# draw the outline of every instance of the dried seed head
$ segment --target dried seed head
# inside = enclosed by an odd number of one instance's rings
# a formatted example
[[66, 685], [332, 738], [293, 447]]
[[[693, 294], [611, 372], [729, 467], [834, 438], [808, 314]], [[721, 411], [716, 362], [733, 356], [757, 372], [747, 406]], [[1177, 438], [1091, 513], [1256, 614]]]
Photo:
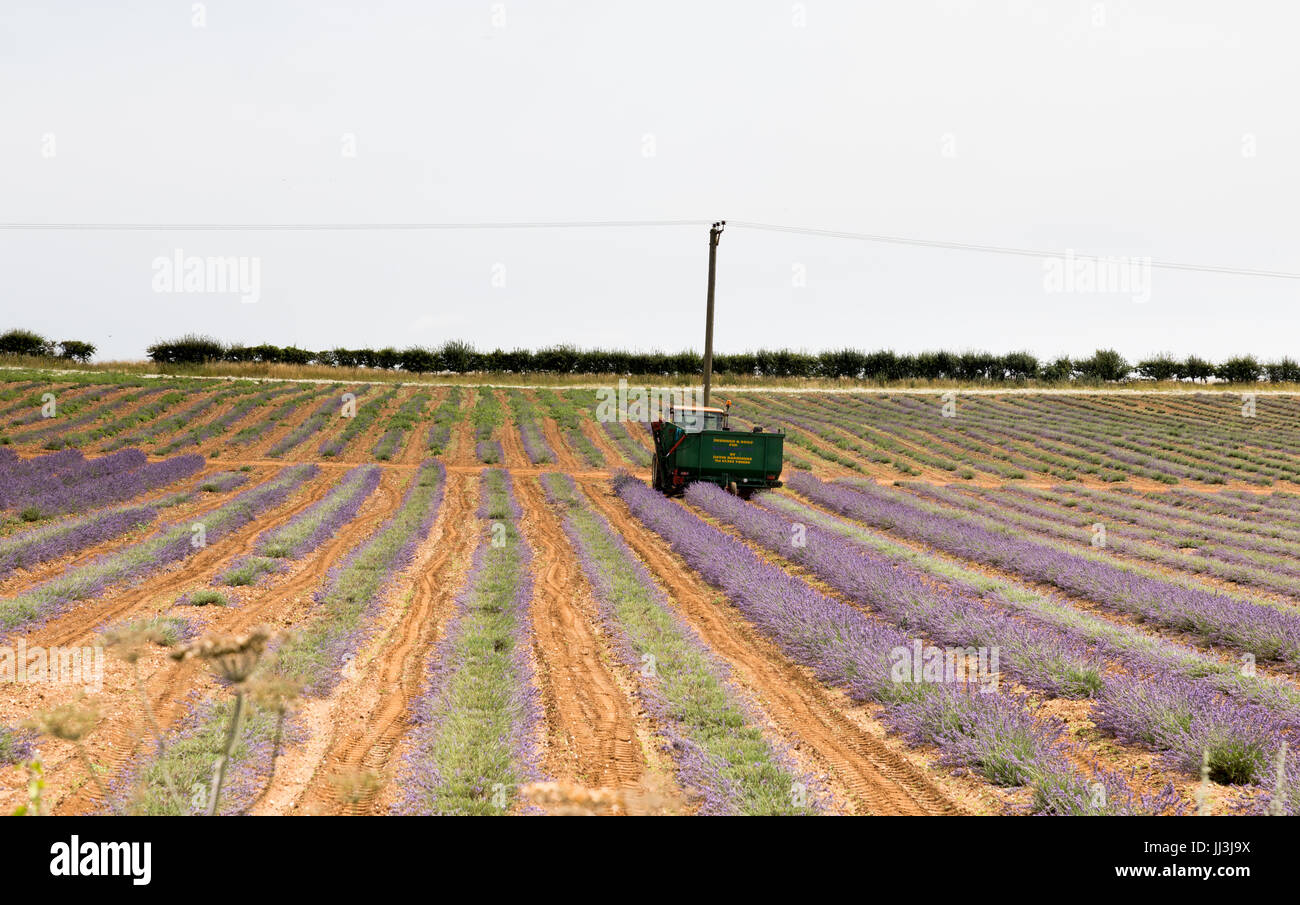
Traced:
[[279, 713], [286, 711], [291, 703], [299, 696], [303, 683], [274, 673], [265, 672], [249, 682], [248, 691], [255, 703], [268, 710]]
[[273, 635], [267, 628], [258, 627], [245, 634], [239, 635], [214, 634], [206, 636], [174, 652], [172, 656], [179, 660], [194, 658], [205, 660], [218, 675], [233, 683], [241, 683], [250, 678]]
[[92, 731], [98, 720], [98, 713], [92, 708], [85, 705], [79, 699], [49, 710], [38, 711], [25, 723], [26, 727], [61, 740], [77, 743]]
[[109, 652], [128, 663], [133, 663], [140, 659], [148, 645], [171, 646], [162, 630], [150, 622], [136, 622], [108, 629], [102, 635], [104, 646]]
[[334, 776], [331, 783], [338, 799], [346, 805], [354, 805], [362, 801], [378, 789], [380, 782], [379, 776], [372, 770], [360, 769], [342, 770]]

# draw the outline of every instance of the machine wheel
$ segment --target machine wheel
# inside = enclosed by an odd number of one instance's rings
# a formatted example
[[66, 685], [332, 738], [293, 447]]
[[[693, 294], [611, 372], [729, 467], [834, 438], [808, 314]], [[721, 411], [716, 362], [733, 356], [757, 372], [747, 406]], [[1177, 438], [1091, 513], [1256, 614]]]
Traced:
[[652, 455], [652, 488], [657, 491], [663, 492], [663, 483], [661, 479], [658, 455], [656, 453]]
[[737, 492], [740, 499], [748, 501], [755, 491], [755, 488], [739, 488]]

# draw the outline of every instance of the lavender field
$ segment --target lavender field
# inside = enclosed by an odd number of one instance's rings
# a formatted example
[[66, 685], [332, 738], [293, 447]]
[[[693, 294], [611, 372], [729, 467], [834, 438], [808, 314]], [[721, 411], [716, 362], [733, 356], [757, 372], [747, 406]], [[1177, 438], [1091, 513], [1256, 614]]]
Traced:
[[594, 389], [184, 379], [144, 380], [15, 372], [0, 384], [0, 812], [30, 808], [30, 776], [42, 771], [42, 813], [201, 814], [524, 814], [1295, 815], [1300, 797], [1300, 400], [1287, 394], [1121, 393], [731, 392], [733, 427], [784, 432], [783, 486], [747, 499], [699, 482], [674, 499], [649, 488], [652, 437], [644, 421], [602, 421]]

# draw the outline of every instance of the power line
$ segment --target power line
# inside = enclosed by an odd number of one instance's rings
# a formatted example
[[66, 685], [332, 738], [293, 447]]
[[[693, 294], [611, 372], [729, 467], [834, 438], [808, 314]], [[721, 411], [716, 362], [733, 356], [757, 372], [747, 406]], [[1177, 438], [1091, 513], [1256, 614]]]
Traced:
[[[1063, 257], [1065, 253], [1059, 252], [999, 246], [952, 242], [829, 230], [732, 220], [727, 225], [744, 228], [875, 242], [1001, 254], [1037, 257]], [[1300, 279], [1300, 273], [1191, 264], [1128, 257], [1129, 262], [1143, 261], [1153, 267], [1191, 271], [1291, 279]], [[1074, 259], [1088, 261], [1113, 261], [1117, 257], [1071, 253]]]
[[694, 226], [707, 225], [713, 221], [703, 219], [699, 220], [620, 220], [598, 221], [522, 221], [410, 223], [296, 223], [235, 224], [151, 223], [0, 223], [0, 229], [7, 230], [130, 231], [414, 231], [437, 230], [585, 228]]
[[[269, 232], [318, 231], [322, 232], [369, 231], [500, 230], [533, 229], [638, 228], [708, 226], [714, 221], [704, 219], [671, 220], [522, 221], [382, 223], [247, 223], [0, 223], [0, 230], [59, 231], [258, 231]], [[727, 222], [734, 227], [812, 236], [973, 252], [1043, 258], [1062, 258], [1065, 252], [832, 230], [758, 222], [733, 220]], [[1130, 256], [1127, 261], [1164, 269], [1284, 279], [1300, 279], [1300, 273], [1154, 260]], [[1096, 262], [1115, 261], [1117, 257], [1068, 252], [1075, 260]]]

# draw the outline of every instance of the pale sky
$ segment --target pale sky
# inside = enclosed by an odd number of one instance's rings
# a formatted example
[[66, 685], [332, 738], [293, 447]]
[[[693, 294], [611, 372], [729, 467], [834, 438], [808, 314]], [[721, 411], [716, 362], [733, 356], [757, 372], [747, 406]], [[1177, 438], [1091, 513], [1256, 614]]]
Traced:
[[[1297, 6], [1272, 2], [878, 2], [759, 0], [728, 2], [387, 2], [328, 4], [241, 0], [105, 4], [9, 0], [0, 5], [0, 223], [322, 223], [729, 219], [954, 242], [1122, 256], [1273, 271], [1300, 272]], [[668, 350], [702, 346], [707, 226], [616, 229], [404, 232], [0, 231], [3, 326], [99, 343], [102, 358], [139, 358], [150, 341], [193, 330], [231, 341], [328, 346], [436, 345], [455, 337], [485, 348], [563, 343]], [[1145, 303], [1126, 293], [1047, 292], [1042, 259], [729, 228], [720, 245], [716, 343], [721, 352], [763, 347], [1030, 350], [1043, 357], [1113, 346], [1133, 359], [1154, 352], [1299, 356], [1300, 280], [1153, 270]], [[180, 250], [186, 255], [258, 258], [260, 300], [244, 305], [236, 293], [155, 293], [153, 261]]]

